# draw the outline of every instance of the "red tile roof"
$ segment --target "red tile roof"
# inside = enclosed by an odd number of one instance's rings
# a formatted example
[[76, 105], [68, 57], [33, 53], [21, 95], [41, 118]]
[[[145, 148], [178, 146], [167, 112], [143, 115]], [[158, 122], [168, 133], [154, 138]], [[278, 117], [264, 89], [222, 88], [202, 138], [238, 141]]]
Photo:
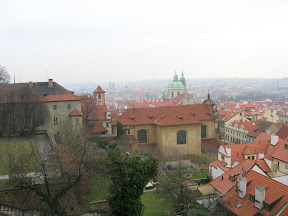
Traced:
[[106, 92], [99, 86], [98, 86], [93, 93], [95, 94], [99, 94], [104, 93]]
[[50, 95], [44, 96], [40, 99], [44, 102], [65, 101], [76, 101], [81, 100], [81, 97], [75, 95], [71, 93], [72, 94], [68, 94], [54, 95]]
[[217, 166], [223, 166], [224, 167], [228, 164], [226, 162], [217, 160], [209, 164], [209, 166], [213, 166], [213, 167], [217, 168]]
[[[237, 215], [246, 216], [254, 216], [258, 212], [262, 214], [267, 216], [274, 215], [280, 211], [288, 201], [288, 186], [287, 186], [268, 177], [262, 175], [252, 170], [250, 170], [245, 176], [247, 182], [246, 195], [243, 199], [239, 197], [236, 191], [236, 185], [225, 195], [218, 199], [218, 202], [224, 205], [228, 209]], [[255, 207], [255, 202], [249, 200], [250, 194], [255, 196], [255, 186], [259, 185], [265, 188], [265, 198], [264, 203], [276, 205], [268, 212], [264, 207], [261, 211]], [[237, 204], [241, 204], [241, 207], [237, 208], [236, 207]]]
[[256, 126], [257, 126], [260, 121], [261, 123], [261, 120], [256, 120], [258, 121], [244, 122], [231, 122], [231, 123], [233, 127], [234, 127], [236, 123], [239, 129], [243, 124], [244, 129], [248, 131], [248, 133], [252, 131], [255, 127]]
[[221, 119], [225, 122], [229, 120], [238, 114], [238, 112], [226, 112], [225, 116]]
[[265, 172], [267, 173], [272, 171], [271, 170], [267, 164], [265, 160], [261, 159], [258, 159], [256, 162], [259, 167]]
[[98, 133], [107, 132], [107, 129], [104, 127], [103, 126], [100, 122], [98, 122], [92, 127], [91, 132], [94, 133]]
[[277, 159], [288, 163], [288, 149], [284, 147], [287, 145], [288, 145], [288, 143], [281, 142], [281, 143], [276, 144], [279, 146], [275, 149], [275, 150], [271, 155], [271, 157]]
[[[153, 124], [161, 126], [179, 125], [196, 124], [201, 124], [203, 120], [210, 120], [215, 119], [214, 113], [209, 105], [205, 104], [196, 104], [192, 105], [173, 106], [163, 107], [147, 108], [133, 109], [129, 109], [124, 112], [117, 120], [123, 125], [142, 125]], [[116, 121], [111, 124], [116, 125]]]
[[243, 162], [239, 164], [222, 175], [210, 182], [210, 185], [213, 187], [222, 194], [225, 193], [226, 193], [237, 183], [236, 179], [233, 183], [229, 178], [235, 176], [233, 175], [239, 176], [240, 174], [245, 172], [245, 175], [255, 164], [254, 162], [247, 160]]
[[69, 116], [81, 116], [84, 114], [76, 109], [74, 111], [69, 114]]

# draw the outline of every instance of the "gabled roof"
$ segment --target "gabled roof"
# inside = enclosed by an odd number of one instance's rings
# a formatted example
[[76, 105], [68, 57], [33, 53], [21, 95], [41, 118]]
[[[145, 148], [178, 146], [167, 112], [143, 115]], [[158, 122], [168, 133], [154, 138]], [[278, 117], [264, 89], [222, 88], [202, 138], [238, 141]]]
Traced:
[[[195, 104], [191, 105], [172, 106], [164, 107], [147, 108], [133, 109], [129, 109], [124, 112], [117, 120], [123, 125], [143, 125], [154, 124], [160, 126], [184, 125], [191, 124], [201, 124], [205, 120], [210, 120], [215, 119], [214, 113], [209, 105], [205, 104]], [[114, 122], [111, 124], [115, 125], [118, 123]]]
[[273, 123], [271, 122], [266, 121], [262, 121], [257, 124], [257, 125], [248, 135], [252, 137], [256, 137], [261, 133], [266, 131]]
[[247, 160], [239, 164], [222, 175], [210, 182], [210, 185], [213, 187], [222, 194], [225, 193], [227, 193], [237, 182], [237, 180], [233, 181], [229, 180], [234, 176], [239, 176], [242, 172], [242, 175], [245, 175], [255, 164], [254, 162]]
[[95, 94], [99, 94], [104, 93], [106, 92], [99, 86], [98, 86], [93, 93]]
[[[236, 191], [236, 185], [229, 191], [223, 196], [217, 200], [222, 204], [228, 209], [233, 212], [237, 215], [246, 216], [254, 216], [258, 212], [262, 214], [267, 216], [274, 215], [280, 211], [284, 207], [288, 201], [288, 186], [285, 185], [252, 170], [250, 170], [245, 176], [247, 182], [246, 195], [243, 199], [239, 197]], [[259, 185], [265, 188], [265, 198], [264, 203], [276, 205], [269, 211], [264, 208], [260, 210], [255, 207], [255, 201], [250, 201], [250, 194], [255, 196], [255, 186]], [[235, 208], [237, 204], [241, 204], [240, 208]]]
[[104, 127], [103, 126], [100, 122], [98, 122], [92, 127], [91, 132], [94, 133], [98, 133], [107, 132], [107, 129]]
[[69, 114], [69, 116], [81, 116], [84, 114], [76, 109], [74, 111]]

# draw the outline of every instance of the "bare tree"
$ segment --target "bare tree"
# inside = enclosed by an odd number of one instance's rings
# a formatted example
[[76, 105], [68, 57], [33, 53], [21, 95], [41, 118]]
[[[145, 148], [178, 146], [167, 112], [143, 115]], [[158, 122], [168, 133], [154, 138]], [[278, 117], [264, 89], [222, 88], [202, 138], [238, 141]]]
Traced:
[[71, 193], [75, 197], [80, 194], [79, 190], [83, 184], [85, 185], [90, 178], [92, 173], [97, 169], [98, 162], [102, 157], [104, 153], [103, 151], [95, 149], [95, 147], [89, 144], [86, 134], [81, 126], [73, 127], [71, 122], [67, 121], [60, 129], [60, 136], [61, 144], [54, 145], [54, 144], [47, 145], [47, 142], [43, 141], [43, 140], [38, 143], [38, 148], [32, 145], [28, 151], [14, 151], [8, 149], [6, 153], [8, 156], [8, 163], [7, 167], [9, 171], [9, 175], [17, 187], [34, 193], [46, 204], [42, 211], [46, 215], [68, 215], [66, 206], [73, 207], [73, 202], [64, 204], [63, 203], [73, 199]]
[[9, 83], [10, 81], [10, 76], [8, 72], [7, 71], [6, 67], [4, 67], [0, 65], [0, 84], [3, 83]]
[[11, 134], [15, 134], [16, 132], [20, 132], [22, 136], [26, 133], [33, 133], [37, 127], [43, 125], [45, 120], [49, 117], [49, 112], [47, 106], [42, 102], [40, 97], [30, 88], [28, 87], [23, 87], [15, 91], [9, 91], [5, 98], [1, 98], [0, 103], [0, 133], [7, 132]]

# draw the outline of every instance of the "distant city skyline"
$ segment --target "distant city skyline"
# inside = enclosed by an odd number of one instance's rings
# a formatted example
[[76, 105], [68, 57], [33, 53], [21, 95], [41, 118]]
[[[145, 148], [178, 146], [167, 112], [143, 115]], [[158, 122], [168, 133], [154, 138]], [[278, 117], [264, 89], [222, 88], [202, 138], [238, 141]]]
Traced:
[[0, 2], [1, 11], [0, 16], [0, 64], [6, 67], [13, 81], [15, 75], [16, 82], [41, 81], [46, 81], [51, 78], [60, 83], [73, 83], [131, 81], [162, 79], [168, 80], [172, 79], [175, 71], [180, 75], [183, 68], [186, 79], [209, 78], [278, 78], [288, 77], [288, 40], [288, 31], [286, 27], [288, 18], [288, 1], [282, 1], [183, 1], [111, 1], [67, 1], [5, 0]]

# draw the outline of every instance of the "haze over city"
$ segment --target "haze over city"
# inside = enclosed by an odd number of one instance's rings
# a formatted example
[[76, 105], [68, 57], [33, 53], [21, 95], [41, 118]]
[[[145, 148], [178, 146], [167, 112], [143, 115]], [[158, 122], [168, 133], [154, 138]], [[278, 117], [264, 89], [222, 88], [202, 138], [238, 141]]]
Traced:
[[0, 44], [1, 50], [0, 55], [1, 65], [6, 67], [12, 78], [15, 76], [16, 82], [41, 81], [46, 81], [51, 78], [60, 83], [72, 83], [149, 80], [156, 79], [171, 79], [176, 69], [180, 75], [183, 68], [187, 79], [204, 78], [282, 78], [288, 76], [287, 70], [288, 44], [287, 39], [288, 31], [285, 27], [288, 19], [287, 8], [288, 1], [136, 1], [9, 1], [0, 1]]

